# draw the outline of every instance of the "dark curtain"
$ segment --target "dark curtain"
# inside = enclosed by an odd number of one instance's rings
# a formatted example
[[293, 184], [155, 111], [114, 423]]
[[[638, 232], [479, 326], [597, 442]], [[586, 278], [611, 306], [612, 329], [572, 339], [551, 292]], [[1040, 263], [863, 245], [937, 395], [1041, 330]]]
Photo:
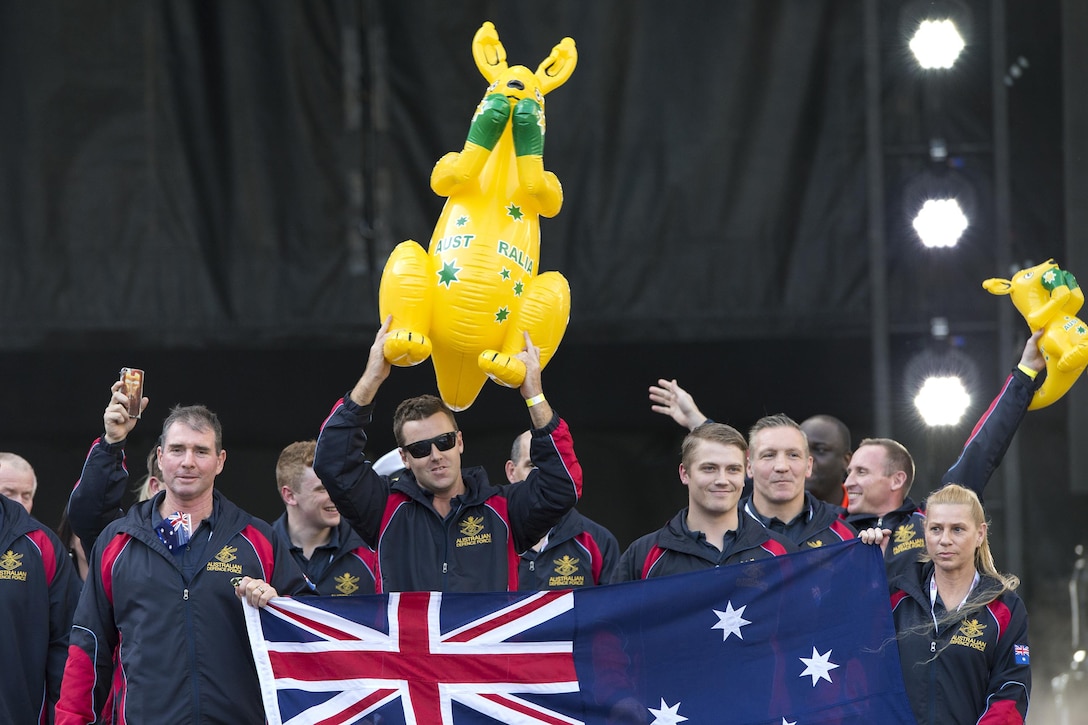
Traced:
[[571, 337], [585, 339], [695, 340], [793, 332], [840, 335], [865, 329], [867, 321], [861, 2], [562, 2], [546, 13], [529, 4], [473, 2], [66, 2], [6, 3], [0, 11], [0, 92], [0, 301], [0, 348], [134, 337], [150, 345], [266, 344], [292, 340], [353, 340], [376, 321], [376, 289], [386, 253], [400, 239], [427, 241], [442, 202], [428, 187], [429, 170], [439, 156], [462, 145], [469, 118], [486, 85], [471, 60], [471, 36], [484, 19], [494, 20], [512, 62], [535, 67], [565, 34], [575, 38], [581, 58], [572, 80], [549, 97], [546, 164], [564, 183], [566, 206], [543, 226], [542, 268], [563, 271], [573, 290]]

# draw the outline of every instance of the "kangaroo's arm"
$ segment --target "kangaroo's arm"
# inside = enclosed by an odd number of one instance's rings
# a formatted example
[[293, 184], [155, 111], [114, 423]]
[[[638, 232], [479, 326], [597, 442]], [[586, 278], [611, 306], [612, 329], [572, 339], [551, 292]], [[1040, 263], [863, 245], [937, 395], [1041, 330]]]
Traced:
[[512, 127], [519, 184], [524, 192], [536, 200], [539, 214], [545, 217], [551, 217], [558, 213], [562, 205], [562, 188], [555, 174], [544, 170], [543, 161], [543, 153], [545, 126], [545, 119], [543, 107], [535, 99], [527, 98], [518, 102], [513, 112]]

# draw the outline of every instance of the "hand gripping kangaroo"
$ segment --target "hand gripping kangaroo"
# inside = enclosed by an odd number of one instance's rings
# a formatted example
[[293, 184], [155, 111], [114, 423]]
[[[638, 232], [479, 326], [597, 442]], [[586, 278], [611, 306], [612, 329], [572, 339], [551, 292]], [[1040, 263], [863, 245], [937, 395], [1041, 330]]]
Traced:
[[1088, 327], [1076, 315], [1084, 301], [1084, 295], [1073, 274], [1061, 269], [1052, 259], [1042, 264], [1018, 271], [1011, 279], [991, 278], [983, 282], [983, 287], [994, 295], [1010, 295], [1013, 304], [1025, 319], [1033, 333], [1040, 329], [1045, 329], [1039, 345], [1046, 364], [1046, 378], [1033, 397], [1029, 410], [1045, 407], [1060, 399], [1073, 385], [1088, 365]]

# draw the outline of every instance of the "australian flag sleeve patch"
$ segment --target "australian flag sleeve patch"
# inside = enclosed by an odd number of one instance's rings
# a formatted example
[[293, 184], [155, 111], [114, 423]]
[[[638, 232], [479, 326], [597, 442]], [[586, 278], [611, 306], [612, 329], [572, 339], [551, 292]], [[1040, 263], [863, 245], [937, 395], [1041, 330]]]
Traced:
[[1027, 665], [1030, 663], [1029, 645], [1014, 644], [1014, 659], [1016, 664]]

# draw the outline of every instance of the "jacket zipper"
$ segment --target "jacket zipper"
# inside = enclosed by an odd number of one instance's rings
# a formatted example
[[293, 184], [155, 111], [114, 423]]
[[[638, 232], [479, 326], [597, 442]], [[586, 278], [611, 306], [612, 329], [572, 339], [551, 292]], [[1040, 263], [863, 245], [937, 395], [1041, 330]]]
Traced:
[[443, 538], [442, 591], [446, 591], [448, 584], [445, 577], [448, 573], [448, 566], [450, 535], [450, 526], [463, 507], [459, 501], [457, 509], [443, 520], [444, 534]]

